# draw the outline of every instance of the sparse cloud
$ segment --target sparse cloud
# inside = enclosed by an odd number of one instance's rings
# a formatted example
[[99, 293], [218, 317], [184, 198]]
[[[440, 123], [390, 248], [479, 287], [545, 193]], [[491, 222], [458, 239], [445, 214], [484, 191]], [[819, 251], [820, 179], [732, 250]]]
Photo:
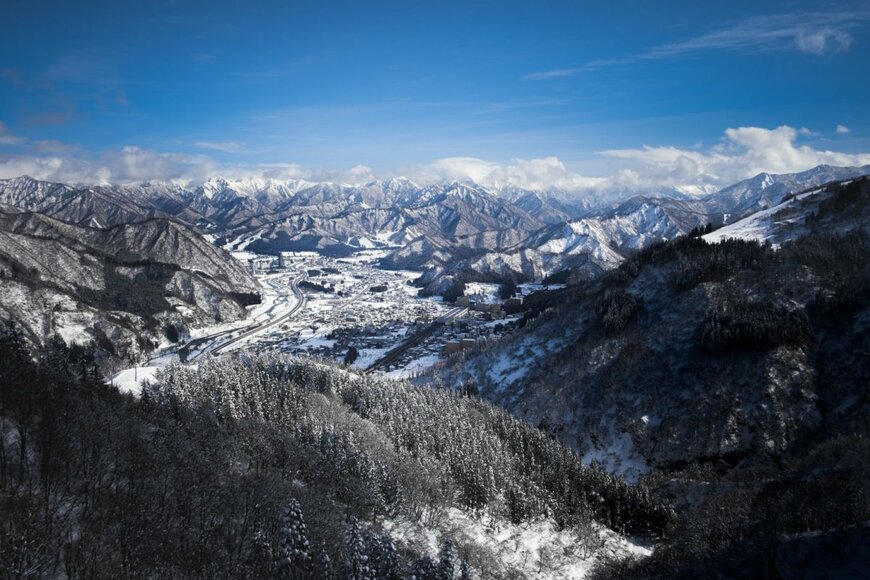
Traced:
[[661, 45], [638, 56], [642, 59], [656, 59], [670, 57], [686, 53], [709, 50], [725, 50], [751, 52], [792, 49], [811, 54], [824, 54], [828, 52], [842, 52], [848, 50], [852, 41], [850, 30], [868, 21], [868, 14], [844, 11], [801, 14], [789, 14], [752, 18], [734, 26], [725, 28], [683, 41]]
[[684, 40], [660, 45], [626, 58], [593, 60], [578, 66], [558, 68], [525, 75], [524, 80], [545, 80], [576, 75], [606, 67], [641, 62], [645, 60], [660, 60], [705, 51], [729, 51], [749, 53], [789, 50], [797, 50], [806, 54], [819, 55], [849, 51], [853, 41], [852, 31], [870, 21], [870, 10], [862, 8], [825, 12], [785, 14], [751, 18], [737, 24]]
[[203, 141], [198, 141], [193, 143], [194, 147], [228, 153], [238, 153], [244, 151], [244, 144], [237, 142], [225, 142]]
[[840, 124], [839, 123], [836, 127], [836, 133], [839, 134], [847, 134], [851, 132], [850, 128], [844, 125]]
[[26, 140], [11, 133], [6, 125], [3, 121], [0, 121], [0, 146], [4, 145], [9, 146], [19, 146], [24, 144]]

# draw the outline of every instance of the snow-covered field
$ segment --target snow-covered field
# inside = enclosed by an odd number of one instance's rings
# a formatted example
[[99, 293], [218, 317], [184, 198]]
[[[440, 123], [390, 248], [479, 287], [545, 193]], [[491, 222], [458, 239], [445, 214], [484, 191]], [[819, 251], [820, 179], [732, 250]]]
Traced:
[[111, 384], [118, 388], [122, 392], [130, 393], [137, 396], [141, 394], [143, 384], [154, 379], [155, 373], [162, 367], [158, 366], [145, 366], [122, 370], [115, 374], [111, 379]]

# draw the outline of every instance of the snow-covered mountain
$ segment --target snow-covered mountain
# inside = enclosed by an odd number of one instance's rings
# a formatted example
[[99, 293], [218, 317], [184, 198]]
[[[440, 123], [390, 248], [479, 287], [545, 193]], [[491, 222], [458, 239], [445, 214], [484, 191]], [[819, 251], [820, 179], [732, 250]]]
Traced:
[[91, 341], [106, 353], [123, 357], [141, 354], [163, 339], [164, 331], [174, 336], [190, 327], [245, 318], [245, 304], [258, 300], [259, 285], [237, 261], [186, 226], [167, 219], [153, 219], [105, 228], [93, 228], [63, 222], [42, 214], [0, 210], [0, 320], [15, 322], [33, 344], [40, 345], [57, 334], [69, 344]]
[[0, 181], [0, 204], [43, 213], [67, 222], [101, 228], [160, 217], [175, 219], [214, 237], [227, 248], [272, 253], [282, 250], [314, 250], [340, 255], [365, 247], [386, 248], [391, 253], [383, 262], [392, 267], [423, 269], [433, 291], [449, 283], [449, 277], [467, 275], [541, 277], [572, 268], [587, 278], [618, 265], [627, 255], [651, 244], [686, 234], [698, 225], [731, 223], [754, 211], [778, 205], [787, 194], [870, 172], [870, 167], [835, 167], [823, 165], [801, 173], [785, 175], [760, 174], [711, 194], [668, 189], [631, 196], [618, 203], [572, 198], [562, 191], [530, 191], [507, 185], [492, 190], [469, 181], [419, 185], [405, 178], [373, 181], [360, 185], [294, 180], [212, 178], [199, 185], [157, 181], [119, 186], [78, 186], [40, 182], [26, 177]]
[[839, 167], [827, 165], [821, 165], [801, 173], [775, 175], [763, 173], [725, 188], [701, 199], [709, 211], [721, 213], [727, 216], [726, 222], [730, 222], [751, 213], [777, 205], [785, 195], [834, 181], [839, 181], [863, 175], [870, 174], [870, 165], [859, 167]]

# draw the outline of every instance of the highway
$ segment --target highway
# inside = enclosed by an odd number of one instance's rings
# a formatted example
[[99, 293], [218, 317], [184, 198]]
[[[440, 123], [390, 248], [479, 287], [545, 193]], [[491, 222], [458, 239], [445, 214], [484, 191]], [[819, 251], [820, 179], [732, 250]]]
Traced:
[[468, 308], [460, 307], [456, 307], [436, 319], [429, 325], [415, 332], [399, 345], [389, 351], [382, 357], [371, 364], [365, 371], [367, 373], [387, 367], [397, 360], [412, 347], [417, 345], [427, 338], [444, 325], [466, 313]]
[[[259, 323], [255, 323], [249, 327], [226, 330], [192, 340], [187, 343], [179, 349], [179, 353], [185, 351], [190, 352], [201, 345], [209, 343], [228, 335], [242, 331], [239, 335], [211, 349], [206, 348], [187, 358], [187, 362], [193, 362], [205, 354], [212, 356], [219, 354], [240, 342], [272, 327], [282, 324], [306, 306], [306, 299], [304, 294], [297, 285], [307, 276], [301, 273], [297, 278], [290, 280], [290, 289], [296, 299], [296, 303], [289, 311], [277, 318]], [[271, 286], [275, 287], [273, 283], [267, 281]]]

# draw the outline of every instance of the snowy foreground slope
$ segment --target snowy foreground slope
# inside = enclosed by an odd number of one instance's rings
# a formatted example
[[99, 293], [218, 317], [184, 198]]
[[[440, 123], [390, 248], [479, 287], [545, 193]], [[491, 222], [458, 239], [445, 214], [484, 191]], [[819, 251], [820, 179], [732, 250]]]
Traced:
[[714, 243], [729, 239], [753, 240], [779, 247], [783, 242], [793, 240], [810, 232], [806, 222], [808, 217], [818, 210], [819, 203], [825, 200], [829, 192], [826, 187], [819, 187], [786, 196], [783, 200], [769, 208], [761, 210], [703, 236], [704, 241]]
[[[470, 566], [476, 578], [581, 578], [597, 563], [650, 553], [626, 537], [645, 537], [649, 544], [673, 522], [673, 511], [641, 485], [632, 486], [578, 462], [575, 456], [542, 432], [475, 398], [355, 373], [307, 359], [257, 356], [218, 357], [193, 366], [170, 366], [156, 375], [136, 399], [105, 385], [85, 357], [58, 345], [38, 362], [31, 358], [20, 335], [1, 333], [0, 418], [6, 425], [27, 414], [0, 442], [6, 460], [2, 465], [0, 547], [19, 558], [0, 561], [3, 573], [24, 569], [38, 577], [68, 577], [70, 569], [94, 577], [172, 577], [451, 578]], [[12, 396], [27, 385], [30, 398]], [[12, 531], [29, 529], [26, 541]], [[26, 502], [18, 495], [25, 487], [31, 495]]]

